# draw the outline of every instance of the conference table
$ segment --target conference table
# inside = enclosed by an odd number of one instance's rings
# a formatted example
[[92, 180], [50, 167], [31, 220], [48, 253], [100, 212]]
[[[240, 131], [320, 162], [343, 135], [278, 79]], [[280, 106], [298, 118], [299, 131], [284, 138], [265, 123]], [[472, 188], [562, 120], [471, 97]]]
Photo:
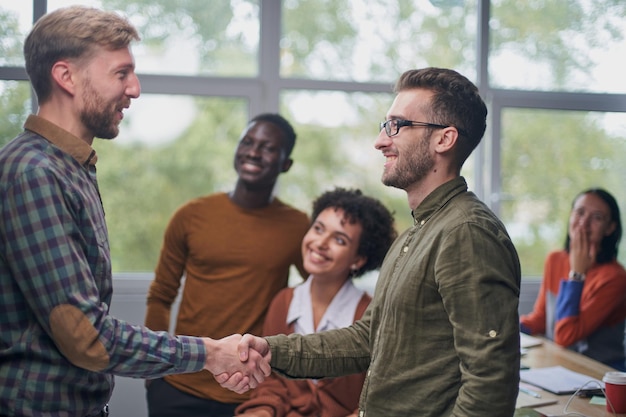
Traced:
[[[586, 375], [600, 381], [606, 372], [616, 370], [588, 357], [564, 348], [545, 338], [539, 338], [542, 343], [537, 346], [529, 347], [521, 360], [522, 365], [532, 368], [539, 368], [550, 367], [559, 365], [575, 372]], [[532, 386], [533, 391], [538, 392], [542, 397], [557, 400], [554, 404], [532, 407], [536, 411], [546, 416], [584, 415], [590, 417], [611, 417], [615, 416], [626, 417], [626, 414], [614, 414], [607, 411], [605, 405], [591, 404], [589, 398], [574, 396], [565, 413], [564, 408], [572, 394], [562, 395], [556, 395]], [[567, 414], [569, 413], [580, 413], [578, 414]]]

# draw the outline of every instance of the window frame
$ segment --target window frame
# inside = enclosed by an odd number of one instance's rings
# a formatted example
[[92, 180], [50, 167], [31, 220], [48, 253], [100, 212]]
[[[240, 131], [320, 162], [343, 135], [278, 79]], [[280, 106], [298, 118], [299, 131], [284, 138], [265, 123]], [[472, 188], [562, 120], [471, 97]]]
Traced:
[[[281, 78], [280, 73], [280, 49], [282, 9], [282, 0], [260, 0], [260, 31], [258, 57], [258, 75], [254, 77], [227, 77], [138, 74], [144, 94], [181, 94], [197, 96], [244, 97], [249, 102], [248, 114], [279, 111], [281, 94], [287, 90], [312, 90], [376, 93], [391, 93], [390, 83], [329, 81], [294, 78]], [[488, 129], [484, 138], [474, 154], [474, 191], [498, 216], [500, 212], [502, 195], [501, 172], [501, 158], [502, 110], [508, 108], [523, 108], [609, 112], [626, 112], [626, 94], [584, 93], [515, 90], [492, 88], [489, 83], [489, 42], [490, 0], [477, 0], [477, 35], [476, 84], [489, 107]], [[29, 81], [24, 67], [0, 67], [0, 80]], [[33, 0], [33, 23], [47, 11], [47, 0]], [[36, 99], [33, 94], [31, 109], [35, 113], [37, 108]]]

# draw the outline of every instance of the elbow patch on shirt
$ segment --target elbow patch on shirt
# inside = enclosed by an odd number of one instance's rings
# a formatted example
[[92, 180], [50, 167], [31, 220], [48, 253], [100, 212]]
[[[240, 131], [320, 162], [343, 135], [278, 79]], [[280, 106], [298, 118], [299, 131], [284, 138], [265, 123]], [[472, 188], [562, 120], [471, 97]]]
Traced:
[[109, 356], [103, 344], [99, 341], [98, 332], [85, 315], [78, 308], [65, 304], [56, 307], [50, 314], [50, 324], [53, 340], [61, 352], [70, 362], [79, 367], [96, 372], [101, 371], [107, 367], [109, 363]]

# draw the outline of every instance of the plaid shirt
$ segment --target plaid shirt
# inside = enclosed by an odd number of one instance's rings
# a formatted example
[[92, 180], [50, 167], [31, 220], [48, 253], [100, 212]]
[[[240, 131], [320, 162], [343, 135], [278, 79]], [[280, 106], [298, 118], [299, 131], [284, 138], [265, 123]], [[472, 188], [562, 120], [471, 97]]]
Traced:
[[134, 377], [158, 377], [168, 374], [201, 370], [206, 356], [204, 345], [199, 338], [171, 336], [164, 332], [153, 332], [144, 327], [130, 325], [109, 315], [112, 292], [111, 260], [104, 213], [96, 181], [95, 152], [88, 144], [40, 117], [31, 115], [25, 123], [26, 131], [0, 150], [0, 415], [25, 416], [87, 416], [97, 414], [109, 399], [113, 388], [113, 374]]

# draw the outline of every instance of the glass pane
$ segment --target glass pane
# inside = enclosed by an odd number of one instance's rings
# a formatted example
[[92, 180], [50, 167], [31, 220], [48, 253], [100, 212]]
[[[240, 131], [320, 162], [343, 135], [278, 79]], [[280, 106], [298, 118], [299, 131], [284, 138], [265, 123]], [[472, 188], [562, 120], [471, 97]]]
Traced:
[[408, 69], [429, 66], [438, 66], [455, 68], [471, 79], [475, 79], [477, 14], [476, 1], [444, 0], [437, 1], [419, 0], [283, 0], [283, 29], [281, 43], [281, 76], [288, 77], [333, 80], [350, 80], [366, 82], [393, 82], [399, 74]]
[[23, 49], [23, 41], [32, 26], [33, 12], [32, 2], [8, 0], [0, 0], [0, 66], [24, 66]]
[[232, 163], [235, 147], [248, 119], [248, 102], [243, 98], [196, 98], [188, 96], [144, 95], [138, 100], [133, 102], [126, 114], [118, 137], [113, 140], [95, 140], [94, 145], [98, 153], [98, 176], [109, 230], [114, 272], [153, 271], [157, 261], [165, 228], [175, 209], [190, 199], [202, 195], [231, 189], [236, 178]]
[[98, 8], [104, 8], [103, 4], [106, 0], [105, 1], [101, 0], [47, 0], [47, 8], [48, 12], [55, 10], [59, 8], [66, 7], [74, 5], [80, 5]]
[[397, 222], [405, 226], [410, 222], [410, 216], [405, 193], [400, 190], [385, 187], [380, 180], [384, 158], [373, 146], [378, 133], [378, 121], [383, 119], [393, 97], [387, 94], [373, 94], [320, 91], [293, 91], [281, 95], [281, 108], [284, 114], [293, 124], [297, 134], [297, 141], [293, 154], [294, 163], [290, 171], [281, 181], [281, 194], [290, 193], [291, 200], [310, 211], [310, 202], [323, 192], [338, 186], [352, 188], [359, 188], [365, 193], [377, 196], [391, 209], [395, 210]]
[[118, 11], [129, 18], [138, 28], [142, 41], [133, 47], [137, 65], [137, 72], [142, 73], [177, 75], [242, 76], [251, 77], [257, 75], [257, 59], [259, 40], [259, 0], [212, 0], [209, 5], [206, 0], [190, 0], [183, 2], [162, 0], [48, 0], [49, 10], [77, 3]]
[[23, 125], [30, 111], [31, 102], [30, 89], [30, 85], [28, 82], [8, 81], [0, 81], [0, 147], [18, 135], [23, 129]]
[[[600, 186], [614, 195], [621, 209], [623, 222], [626, 209], [626, 189], [623, 184], [626, 179], [626, 114], [518, 109], [508, 109], [503, 112], [502, 164], [502, 217], [520, 254], [523, 276], [542, 276], [543, 264], [548, 252], [562, 248], [566, 237], [568, 220], [572, 201], [577, 194], [587, 188]], [[622, 239], [619, 259], [626, 262], [626, 245]]]
[[492, 1], [490, 28], [491, 47], [489, 71], [491, 85], [495, 87], [533, 90], [626, 93], [626, 84], [623, 80], [623, 58], [626, 54], [626, 2], [610, 0], [542, 0], [523, 2], [515, 0]]

